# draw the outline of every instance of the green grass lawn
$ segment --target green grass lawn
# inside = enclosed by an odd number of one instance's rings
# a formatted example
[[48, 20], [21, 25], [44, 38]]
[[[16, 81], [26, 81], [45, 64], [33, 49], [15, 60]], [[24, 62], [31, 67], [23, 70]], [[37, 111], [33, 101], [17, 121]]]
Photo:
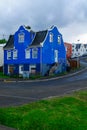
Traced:
[[1, 108], [0, 109], [0, 124], [2, 124], [10, 127], [17, 128], [17, 130], [87, 130], [87, 90], [85, 91], [81, 91], [73, 93], [75, 94], [65, 96], [65, 97], [54, 98], [46, 100], [42, 100], [37, 102], [35, 102], [25, 105], [17, 107]]

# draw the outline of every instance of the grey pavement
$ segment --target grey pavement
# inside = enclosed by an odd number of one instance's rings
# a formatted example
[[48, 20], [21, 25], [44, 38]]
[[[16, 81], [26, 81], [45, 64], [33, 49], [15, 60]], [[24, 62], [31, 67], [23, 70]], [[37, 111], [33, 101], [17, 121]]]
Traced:
[[16, 129], [8, 127], [1, 125], [0, 126], [0, 130], [16, 130]]

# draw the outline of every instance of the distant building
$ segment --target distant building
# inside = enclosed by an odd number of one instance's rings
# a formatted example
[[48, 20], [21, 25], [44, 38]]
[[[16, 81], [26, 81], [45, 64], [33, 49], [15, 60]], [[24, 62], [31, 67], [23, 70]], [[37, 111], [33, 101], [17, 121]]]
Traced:
[[83, 56], [85, 52], [86, 48], [85, 48], [84, 44], [80, 43], [73, 43], [72, 46], [72, 57], [71, 55], [72, 58], [77, 57]]
[[66, 55], [67, 59], [70, 59], [72, 55], [72, 44], [70, 43], [64, 42], [64, 43], [66, 50]]
[[0, 67], [3, 66], [4, 62], [4, 60], [3, 62], [4, 56], [3, 47], [4, 47], [6, 43], [2, 44], [0, 44]]

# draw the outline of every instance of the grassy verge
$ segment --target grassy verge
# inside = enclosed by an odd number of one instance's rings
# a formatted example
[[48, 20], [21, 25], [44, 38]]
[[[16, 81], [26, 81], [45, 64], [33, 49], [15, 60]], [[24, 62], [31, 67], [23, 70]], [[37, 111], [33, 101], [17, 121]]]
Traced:
[[0, 72], [0, 78], [9, 78], [9, 76], [3, 74], [3, 72]]
[[25, 105], [24, 106], [16, 107], [4, 108], [0, 108], [0, 124], [2, 124], [11, 127], [16, 128], [19, 130], [87, 130], [87, 91], [79, 91], [81, 92], [76, 92], [74, 95], [62, 97], [60, 98], [56, 98], [45, 100], [43, 100]]

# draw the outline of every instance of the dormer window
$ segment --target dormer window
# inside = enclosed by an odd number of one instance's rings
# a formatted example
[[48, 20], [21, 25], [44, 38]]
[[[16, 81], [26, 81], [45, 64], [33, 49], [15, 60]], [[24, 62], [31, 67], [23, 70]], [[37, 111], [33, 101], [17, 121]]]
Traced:
[[18, 34], [18, 41], [19, 43], [23, 43], [25, 38], [25, 34], [22, 32]]
[[62, 36], [58, 35], [58, 44], [61, 44], [61, 37]]
[[49, 36], [49, 41], [52, 42], [53, 42], [53, 33], [50, 33]]

